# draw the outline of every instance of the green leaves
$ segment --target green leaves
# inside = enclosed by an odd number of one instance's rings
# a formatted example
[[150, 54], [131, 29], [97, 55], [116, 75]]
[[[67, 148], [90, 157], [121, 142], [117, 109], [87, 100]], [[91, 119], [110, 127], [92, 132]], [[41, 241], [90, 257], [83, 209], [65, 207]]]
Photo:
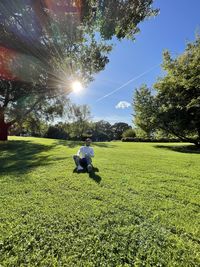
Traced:
[[150, 89], [142, 87], [136, 93], [134, 103], [134, 107], [136, 112], [135, 123], [146, 132], [150, 130], [155, 133], [156, 130], [162, 130], [169, 134], [175, 135], [176, 136], [183, 141], [188, 141], [200, 146], [200, 85], [200, 39], [198, 36], [197, 39], [192, 43], [188, 44], [183, 54], [174, 59], [170, 55], [169, 51], [165, 51], [163, 55], [163, 68], [166, 72], [166, 75], [158, 80], [154, 85], [156, 91], [152, 96]]
[[143, 85], [138, 91], [137, 89], [133, 98], [133, 105], [135, 113], [134, 119], [134, 123], [140, 128], [147, 133], [147, 137], [151, 137], [155, 128], [155, 127], [152, 114], [153, 114], [156, 109], [156, 104], [150, 90], [148, 89], [146, 85]]
[[[130, 39], [135, 39], [135, 34], [139, 32], [138, 24], [146, 18], [157, 15], [159, 10], [153, 9], [151, 5], [154, 2], [151, 0], [139, 1], [127, 0], [123, 1], [119, 0], [101, 0], [96, 2], [97, 3], [96, 8], [96, 14], [97, 28], [100, 33], [101, 37], [106, 40], [112, 39], [113, 36], [115, 36], [119, 39], [129, 38]], [[123, 15], [126, 14], [126, 16]], [[93, 1], [88, 1], [91, 2]]]

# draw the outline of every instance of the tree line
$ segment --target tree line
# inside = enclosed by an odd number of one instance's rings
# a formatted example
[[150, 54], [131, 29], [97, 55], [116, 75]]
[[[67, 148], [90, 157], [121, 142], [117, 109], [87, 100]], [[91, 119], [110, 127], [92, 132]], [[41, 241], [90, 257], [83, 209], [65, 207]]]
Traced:
[[134, 137], [135, 133], [131, 126], [126, 123], [122, 122], [117, 122], [112, 124], [107, 121], [102, 120], [95, 122], [89, 121], [85, 121], [81, 126], [75, 123], [59, 122], [56, 124], [47, 124], [46, 122], [36, 121], [32, 118], [28, 118], [22, 125], [15, 125], [15, 127], [11, 128], [11, 135], [29, 136], [50, 138], [55, 139], [61, 139], [77, 141], [82, 141], [89, 137], [94, 141], [97, 142], [109, 141], [116, 140], [120, 140], [128, 135]]
[[[66, 106], [65, 115], [62, 119], [62, 121], [55, 123], [55, 117], [51, 117], [47, 118], [44, 116], [38, 115], [38, 112], [32, 113], [24, 120], [20, 123], [16, 123], [11, 129], [10, 134], [15, 135], [31, 136], [51, 138], [59, 139], [74, 140], [76, 141], [83, 140], [88, 137], [92, 138], [93, 141], [104, 141], [119, 140], [126, 135], [130, 135], [130, 131], [132, 132], [132, 136], [135, 136], [134, 131], [131, 126], [126, 123], [122, 122], [117, 122], [113, 124], [106, 121], [102, 120], [95, 122], [91, 120], [91, 114], [89, 106], [85, 105], [78, 105], [68, 102]], [[58, 116], [58, 121], [60, 118]]]

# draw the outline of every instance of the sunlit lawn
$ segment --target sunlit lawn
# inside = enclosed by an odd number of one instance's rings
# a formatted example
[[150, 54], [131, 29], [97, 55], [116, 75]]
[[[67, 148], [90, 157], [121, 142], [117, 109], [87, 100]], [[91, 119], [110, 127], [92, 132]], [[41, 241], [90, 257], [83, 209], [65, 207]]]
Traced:
[[196, 151], [193, 146], [188, 146], [181, 144], [131, 143], [112, 142], [108, 143], [96, 143], [94, 147], [96, 156], [93, 161], [96, 172], [90, 175], [86, 173], [76, 174], [71, 156], [79, 149], [77, 143], [56, 140], [22, 137], [12, 137], [8, 143], [0, 143], [0, 180], [1, 184], [0, 195], [0, 266], [125, 266], [200, 266], [200, 151]]

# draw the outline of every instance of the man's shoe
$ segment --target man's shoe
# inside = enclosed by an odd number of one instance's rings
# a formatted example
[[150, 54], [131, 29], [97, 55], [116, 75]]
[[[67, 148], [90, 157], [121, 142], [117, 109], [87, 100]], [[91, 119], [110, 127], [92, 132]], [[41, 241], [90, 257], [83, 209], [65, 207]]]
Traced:
[[90, 173], [91, 172], [93, 168], [91, 164], [90, 163], [87, 167], [88, 172]]
[[77, 168], [78, 173], [79, 172], [83, 170], [83, 169], [84, 168], [79, 165]]

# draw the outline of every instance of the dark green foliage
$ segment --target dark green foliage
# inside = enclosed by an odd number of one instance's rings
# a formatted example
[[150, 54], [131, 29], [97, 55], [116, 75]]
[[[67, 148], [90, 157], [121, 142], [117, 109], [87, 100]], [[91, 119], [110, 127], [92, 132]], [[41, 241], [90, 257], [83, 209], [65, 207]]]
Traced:
[[150, 136], [155, 133], [155, 130], [161, 130], [178, 138], [183, 141], [188, 141], [200, 146], [200, 65], [200, 36], [192, 43], [188, 44], [184, 53], [173, 60], [168, 52], [164, 52], [164, 58], [163, 67], [166, 72], [165, 76], [157, 81], [154, 86], [156, 90], [156, 94], [152, 95], [150, 90], [146, 87], [142, 87], [141, 89], [136, 91], [134, 100], [135, 116], [135, 124], [143, 130]]
[[131, 129], [131, 126], [126, 123], [122, 122], [119, 122], [115, 123], [113, 126], [112, 124], [113, 138], [115, 140], [121, 140], [124, 130], [125, 132], [127, 129]]
[[122, 142], [135, 142], [136, 140], [136, 138], [132, 137], [124, 137], [120, 140], [122, 140]]
[[132, 138], [136, 137], [136, 134], [134, 129], [130, 128], [126, 130], [125, 130], [122, 135], [123, 138], [127, 138], [128, 137]]
[[122, 142], [145, 142], [158, 143], [162, 142], [160, 143], [169, 143], [182, 142], [179, 139], [175, 138], [160, 138], [156, 139], [150, 138], [145, 137], [147, 138], [137, 137], [123, 137], [122, 140]]
[[91, 124], [91, 137], [92, 137], [94, 141], [106, 141], [117, 140], [121, 140], [123, 132], [126, 130], [131, 128], [131, 126], [126, 123], [122, 122], [118, 122], [111, 125], [109, 122], [101, 120], [101, 121], [96, 122]]
[[95, 141], [111, 141], [113, 139], [113, 135], [112, 126], [109, 122], [102, 120], [100, 121], [99, 121], [92, 123], [91, 128], [92, 139]]
[[[137, 0], [127, 0], [123, 1], [119, 0], [100, 0], [96, 2], [96, 6], [93, 10], [93, 14], [92, 13], [92, 9], [90, 9], [90, 16], [93, 15], [94, 16], [94, 11], [95, 10], [95, 16], [97, 23], [97, 28], [101, 35], [103, 39], [111, 39], [114, 35], [119, 39], [127, 38], [134, 39], [139, 30], [138, 24], [147, 18], [153, 16], [157, 15], [158, 10], [152, 8], [153, 0], [135, 1]], [[94, 3], [95, 1], [90, 0], [84, 2]], [[126, 16], [123, 15], [126, 14]]]
[[152, 115], [156, 109], [154, 107], [154, 98], [151, 94], [151, 92], [147, 87], [146, 85], [142, 85], [140, 89], [135, 91], [133, 101], [133, 106], [135, 114], [134, 117], [134, 123], [145, 133], [147, 138], [149, 138], [153, 135], [154, 129], [155, 131]]
[[67, 115], [71, 123], [68, 123], [66, 131], [68, 132], [71, 139], [74, 140], [83, 140], [83, 138], [87, 136], [90, 129], [90, 125], [89, 121], [91, 116], [91, 112], [89, 106], [87, 105], [79, 105], [71, 104], [67, 112]]
[[68, 139], [68, 134], [63, 130], [65, 129], [61, 129], [63, 128], [58, 126], [60, 125], [56, 125], [54, 126], [49, 126], [48, 130], [47, 131], [44, 136], [45, 137], [55, 139]]
[[60, 122], [54, 125], [48, 124], [43, 120], [30, 114], [21, 124], [16, 124], [11, 130], [11, 135], [23, 135], [43, 137], [59, 139], [64, 139], [78, 141], [83, 141], [88, 137], [97, 142], [110, 141], [116, 139], [120, 140], [121, 138], [123, 129], [130, 129], [131, 135], [135, 135], [131, 128], [128, 124], [122, 122], [116, 123], [112, 125], [108, 122], [104, 121], [90, 122], [90, 110], [88, 106], [84, 105], [80, 106], [76, 105], [72, 105], [75, 113], [73, 113], [71, 108], [70, 117], [68, 114], [68, 118], [70, 118], [71, 122]]

